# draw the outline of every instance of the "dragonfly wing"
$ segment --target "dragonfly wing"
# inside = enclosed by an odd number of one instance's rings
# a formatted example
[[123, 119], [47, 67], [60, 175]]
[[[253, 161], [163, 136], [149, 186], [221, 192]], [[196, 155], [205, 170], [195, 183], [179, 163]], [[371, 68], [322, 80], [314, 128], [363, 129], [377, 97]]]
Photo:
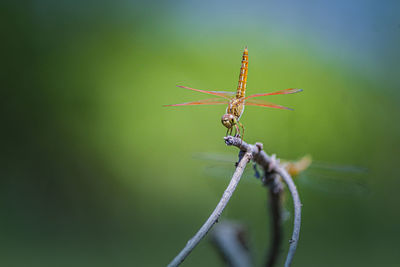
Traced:
[[313, 161], [312, 165], [314, 169], [319, 169], [323, 170], [334, 171], [338, 173], [340, 172], [355, 173], [361, 173], [366, 174], [368, 173], [368, 169], [364, 167], [352, 165], [346, 165], [336, 164], [319, 161]]
[[[222, 179], [229, 180], [233, 173], [235, 169], [235, 164], [238, 160], [237, 155], [221, 153], [215, 152], [217, 153], [204, 152], [206, 153], [197, 153], [193, 155], [193, 159], [197, 160], [200, 166], [203, 166], [203, 171], [206, 176], [217, 179]], [[244, 182], [255, 182], [259, 183], [259, 180], [253, 179], [255, 175], [253, 168], [246, 168], [243, 174]]]
[[268, 102], [263, 100], [257, 99], [248, 99], [245, 101], [245, 105], [249, 106], [250, 105], [254, 106], [258, 106], [274, 108], [282, 109], [293, 110], [293, 109], [283, 106]]
[[186, 89], [191, 90], [208, 94], [210, 94], [218, 96], [225, 98], [231, 99], [235, 94], [235, 92], [216, 91], [208, 91], [197, 89], [192, 88], [184, 86], [180, 86], [178, 85], [176, 86], [182, 88]]
[[213, 99], [207, 99], [198, 101], [188, 102], [178, 104], [164, 105], [165, 106], [179, 106], [196, 105], [210, 105], [225, 104], [229, 103], [229, 100], [227, 99], [215, 98], [211, 98]]
[[289, 89], [280, 90], [275, 92], [269, 93], [260, 94], [256, 94], [245, 97], [245, 99], [247, 99], [255, 97], [263, 96], [274, 95], [278, 95], [291, 94], [303, 91], [302, 89], [293, 88], [289, 88]]
[[[313, 161], [308, 169], [300, 172], [296, 180], [300, 183], [326, 193], [342, 195], [362, 195], [370, 193], [369, 185], [367, 180], [368, 170], [362, 167], [350, 165], [341, 165], [323, 162]], [[299, 161], [292, 162], [295, 166]]]
[[326, 173], [319, 170], [310, 170], [305, 173], [301, 173], [297, 179], [298, 183], [303, 184], [308, 187], [313, 188], [321, 192], [328, 193], [332, 195], [365, 195], [370, 193], [370, 189], [366, 179], [359, 175], [338, 173], [340, 174]]

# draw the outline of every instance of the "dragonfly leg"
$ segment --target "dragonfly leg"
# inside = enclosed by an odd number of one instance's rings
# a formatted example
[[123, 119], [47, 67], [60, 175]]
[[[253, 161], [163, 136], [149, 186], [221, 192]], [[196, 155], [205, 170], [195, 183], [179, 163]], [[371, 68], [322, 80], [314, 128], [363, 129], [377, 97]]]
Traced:
[[239, 137], [238, 136], [240, 137], [240, 130], [237, 124], [235, 124], [235, 137]]
[[[243, 139], [244, 131], [243, 131], [241, 136], [241, 132], [239, 127], [236, 123], [235, 128], [237, 132], [237, 135], [236, 133], [235, 137], [239, 137], [241, 141], [241, 145], [243, 141]], [[242, 128], [243, 130], [243, 127], [241, 123], [239, 123]]]
[[228, 128], [226, 134], [226, 136], [231, 135], [232, 135], [233, 128], [232, 130], [232, 128]]
[[242, 123], [238, 121], [238, 123], [242, 129], [242, 133], [241, 137], [242, 141], [244, 137], [244, 131], [245, 133], [244, 127]]

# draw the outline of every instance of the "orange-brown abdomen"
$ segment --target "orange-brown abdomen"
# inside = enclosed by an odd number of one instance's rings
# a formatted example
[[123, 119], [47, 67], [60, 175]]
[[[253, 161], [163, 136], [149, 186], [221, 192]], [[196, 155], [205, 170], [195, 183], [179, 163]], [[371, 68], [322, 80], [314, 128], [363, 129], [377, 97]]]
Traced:
[[245, 49], [243, 53], [242, 62], [240, 72], [238, 85], [237, 89], [236, 98], [243, 98], [245, 95], [246, 85], [247, 81], [248, 65], [248, 50], [246, 46]]

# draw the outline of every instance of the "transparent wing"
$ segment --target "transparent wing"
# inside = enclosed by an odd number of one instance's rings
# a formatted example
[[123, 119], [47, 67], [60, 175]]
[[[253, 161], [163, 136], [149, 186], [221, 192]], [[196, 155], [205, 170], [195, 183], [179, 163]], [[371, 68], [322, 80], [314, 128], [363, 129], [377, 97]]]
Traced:
[[256, 94], [245, 97], [245, 99], [247, 99], [255, 97], [263, 96], [274, 95], [278, 95], [291, 94], [303, 91], [302, 89], [293, 88], [289, 88], [289, 89], [280, 90], [275, 92], [269, 93], [260, 94]]
[[370, 193], [370, 191], [365, 175], [361, 175], [358, 173], [332, 173], [319, 170], [314, 170], [312, 166], [311, 169], [301, 174], [296, 178], [296, 182], [309, 188], [314, 189], [317, 191], [330, 194], [331, 195], [365, 195]]
[[[198, 161], [199, 165], [202, 169], [203, 174], [211, 178], [225, 180], [229, 180], [232, 176], [235, 170], [235, 164], [238, 160], [238, 154], [231, 154], [214, 152], [200, 152], [192, 155], [194, 160]], [[257, 183], [259, 186], [259, 181], [256, 179], [254, 179], [255, 174], [252, 168], [249, 167], [244, 170], [243, 177], [243, 182], [250, 183]]]
[[294, 110], [293, 109], [283, 106], [268, 102], [263, 100], [257, 99], [246, 99], [245, 104], [246, 105], [258, 106], [274, 108], [290, 110]]
[[364, 195], [369, 193], [368, 183], [367, 185], [368, 170], [362, 167], [349, 165], [341, 165], [315, 161], [311, 163], [310, 168], [299, 174], [295, 179], [301, 184], [325, 193], [341, 195]]
[[198, 100], [200, 101], [187, 102], [178, 104], [164, 105], [163, 105], [164, 107], [171, 106], [178, 106], [195, 105], [210, 105], [225, 104], [229, 103], [229, 99], [213, 98], [212, 99]]
[[182, 88], [199, 92], [203, 93], [210, 94], [218, 96], [225, 98], [230, 99], [235, 95], [235, 92], [216, 91], [209, 91], [197, 89], [192, 88], [184, 86], [180, 86], [178, 85], [176, 86]]
[[368, 169], [364, 167], [359, 166], [349, 165], [336, 164], [319, 161], [314, 161], [313, 160], [312, 165], [315, 169], [326, 170], [330, 170], [338, 172], [351, 173], [362, 174], [366, 174], [368, 173]]
[[[367, 195], [371, 192], [368, 183], [368, 170], [362, 167], [347, 165], [340, 165], [336, 164], [312, 161], [311, 156], [306, 156], [296, 161], [280, 161], [285, 165], [285, 169], [291, 174], [296, 184], [302, 188], [306, 187], [311, 190], [332, 196], [342, 196], [349, 195], [354, 196]], [[234, 164], [238, 159], [236, 154], [225, 154], [204, 152], [206, 153], [197, 153], [193, 155], [193, 159], [203, 161], [204, 169], [204, 173], [208, 176], [215, 178], [226, 179], [230, 178], [235, 168]], [[253, 168], [246, 168], [245, 174], [245, 181], [259, 184], [260, 181], [253, 178], [258, 176]], [[289, 162], [292, 165], [289, 171], [288, 166]]]

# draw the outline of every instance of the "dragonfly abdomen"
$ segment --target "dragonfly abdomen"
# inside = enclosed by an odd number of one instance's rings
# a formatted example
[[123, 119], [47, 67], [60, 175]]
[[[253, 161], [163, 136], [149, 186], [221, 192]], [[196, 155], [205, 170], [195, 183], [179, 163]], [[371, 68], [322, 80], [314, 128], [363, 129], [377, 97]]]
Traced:
[[243, 52], [242, 61], [240, 72], [238, 86], [236, 96], [236, 98], [243, 98], [245, 95], [246, 85], [247, 81], [248, 65], [248, 51], [247, 46]]

